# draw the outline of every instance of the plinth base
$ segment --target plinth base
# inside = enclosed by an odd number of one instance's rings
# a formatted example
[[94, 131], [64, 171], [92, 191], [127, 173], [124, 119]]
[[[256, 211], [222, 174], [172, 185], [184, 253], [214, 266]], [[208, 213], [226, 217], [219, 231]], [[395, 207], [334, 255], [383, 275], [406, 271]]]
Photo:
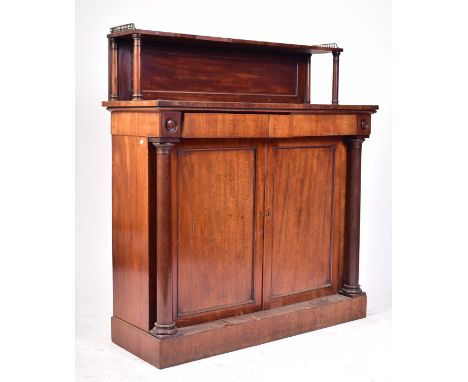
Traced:
[[181, 328], [173, 335], [160, 339], [115, 317], [112, 317], [112, 341], [123, 348], [160, 369], [272, 341], [366, 317], [367, 298], [365, 294], [352, 298], [340, 295], [333, 295], [273, 309]]

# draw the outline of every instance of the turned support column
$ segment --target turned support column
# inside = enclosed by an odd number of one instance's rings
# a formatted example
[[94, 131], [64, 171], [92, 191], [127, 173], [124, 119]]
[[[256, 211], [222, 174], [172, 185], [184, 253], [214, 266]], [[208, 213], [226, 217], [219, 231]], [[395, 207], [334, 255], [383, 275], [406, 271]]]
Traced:
[[142, 100], [141, 87], [141, 35], [137, 33], [132, 34], [133, 42], [133, 91], [132, 100]]
[[334, 51], [333, 53], [332, 51], [333, 59], [333, 70], [332, 91], [332, 104], [338, 104], [339, 102], [338, 98], [339, 80], [339, 60], [340, 52], [338, 52]]
[[156, 234], [156, 320], [155, 325], [151, 332], [154, 335], [161, 336], [174, 334], [177, 331], [173, 314], [173, 297], [172, 276], [173, 270], [171, 241], [172, 243], [171, 220], [171, 152], [174, 146], [172, 143], [161, 143], [153, 142], [156, 150]]
[[359, 250], [360, 228], [360, 204], [361, 182], [361, 151], [364, 138], [360, 137], [353, 137], [346, 140], [347, 148], [347, 170], [346, 193], [345, 243], [343, 285], [339, 293], [351, 297], [357, 296], [363, 294], [359, 284]]
[[111, 84], [110, 88], [110, 96], [109, 98], [111, 101], [118, 100], [118, 47], [117, 42], [115, 38], [110, 38], [111, 58], [111, 76], [110, 80]]

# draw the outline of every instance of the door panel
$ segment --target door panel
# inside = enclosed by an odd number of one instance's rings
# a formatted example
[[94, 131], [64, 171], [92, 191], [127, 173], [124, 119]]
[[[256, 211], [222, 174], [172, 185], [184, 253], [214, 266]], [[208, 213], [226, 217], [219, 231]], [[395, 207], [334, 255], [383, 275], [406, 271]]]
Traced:
[[[263, 208], [263, 183], [265, 148], [245, 140], [244, 141], [204, 142], [181, 145], [177, 150], [177, 235], [176, 239], [177, 255], [177, 308], [178, 326], [186, 325], [236, 314], [250, 312], [261, 309], [262, 235], [263, 221], [261, 212]], [[264, 160], [257, 160], [260, 155]]]
[[174, 309], [179, 327], [293, 303], [336, 293], [339, 287], [338, 282], [343, 249], [345, 165], [346, 161], [344, 144], [337, 138], [296, 138], [265, 141], [260, 139], [190, 140], [179, 144], [173, 155], [173, 186], [177, 191], [173, 197], [174, 291]]
[[307, 140], [288, 140], [278, 141], [268, 147], [267, 210], [272, 210], [266, 218], [265, 235], [266, 261], [264, 299], [265, 306], [276, 306], [305, 300], [337, 292], [338, 263], [340, 248], [340, 236], [341, 206], [339, 195], [342, 189], [342, 158], [343, 150], [342, 143], [336, 140], [305, 139]]

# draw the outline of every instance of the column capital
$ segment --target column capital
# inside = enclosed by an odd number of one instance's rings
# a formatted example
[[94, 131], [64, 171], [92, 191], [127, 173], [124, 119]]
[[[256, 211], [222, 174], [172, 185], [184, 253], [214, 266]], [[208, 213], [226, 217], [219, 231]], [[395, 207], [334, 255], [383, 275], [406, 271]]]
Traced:
[[358, 149], [362, 147], [362, 144], [365, 140], [365, 138], [361, 136], [354, 136], [350, 137], [346, 137], [344, 140], [348, 147]]
[[174, 147], [174, 143], [170, 142], [166, 142], [150, 141], [154, 146], [156, 149], [156, 153], [159, 154], [169, 154], [173, 148]]

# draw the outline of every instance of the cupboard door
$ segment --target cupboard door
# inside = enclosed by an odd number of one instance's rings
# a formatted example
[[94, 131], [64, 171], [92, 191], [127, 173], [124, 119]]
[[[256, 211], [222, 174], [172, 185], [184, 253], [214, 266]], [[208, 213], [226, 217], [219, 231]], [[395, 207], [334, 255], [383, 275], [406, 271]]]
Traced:
[[337, 292], [340, 254], [342, 250], [341, 236], [343, 225], [342, 211], [343, 207], [340, 196], [343, 191], [345, 153], [343, 143], [337, 139], [298, 139], [278, 141], [268, 145], [268, 162], [267, 171], [265, 231], [265, 267], [264, 300], [265, 308], [298, 302]]
[[243, 313], [249, 313], [261, 309], [263, 233], [263, 206], [265, 151], [265, 146], [253, 141], [244, 140], [204, 141], [200, 140], [180, 144], [176, 151], [174, 180], [176, 184], [177, 193], [175, 197], [176, 225], [174, 240], [177, 296], [175, 301], [178, 327]]

